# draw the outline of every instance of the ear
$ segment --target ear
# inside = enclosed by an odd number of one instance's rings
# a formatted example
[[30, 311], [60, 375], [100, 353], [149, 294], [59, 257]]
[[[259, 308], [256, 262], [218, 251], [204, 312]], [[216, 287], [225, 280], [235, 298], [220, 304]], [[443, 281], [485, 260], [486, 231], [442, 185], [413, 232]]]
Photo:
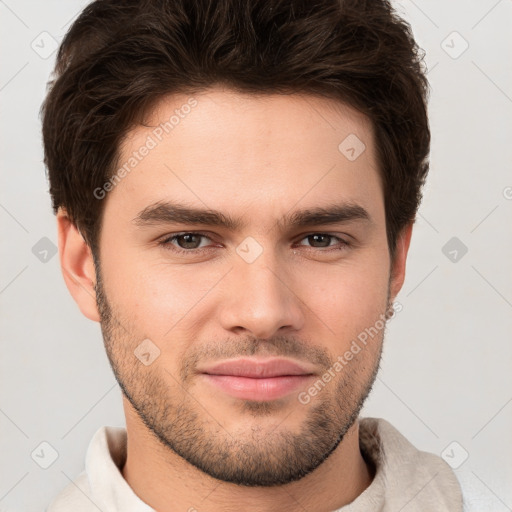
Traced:
[[405, 279], [406, 261], [411, 239], [414, 220], [402, 229], [397, 238], [395, 256], [394, 260], [391, 265], [390, 301], [393, 302], [403, 285]]
[[100, 322], [100, 316], [97, 308], [95, 287], [96, 277], [92, 252], [79, 231], [69, 218], [65, 210], [61, 208], [57, 214], [58, 240], [60, 264], [64, 279], [67, 287], [81, 311], [86, 317], [94, 321]]

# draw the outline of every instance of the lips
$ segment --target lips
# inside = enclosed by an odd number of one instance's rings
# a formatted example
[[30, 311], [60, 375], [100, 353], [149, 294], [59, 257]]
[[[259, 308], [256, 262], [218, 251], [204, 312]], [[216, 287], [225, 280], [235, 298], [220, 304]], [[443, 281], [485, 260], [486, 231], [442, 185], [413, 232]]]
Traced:
[[270, 378], [284, 376], [289, 376], [310, 375], [314, 373], [313, 370], [306, 365], [300, 363], [285, 359], [255, 360], [257, 359], [239, 359], [221, 362], [206, 368], [200, 372], [212, 375], [220, 375], [253, 378]]
[[309, 365], [286, 359], [272, 359], [268, 360], [248, 359], [238, 359], [218, 363], [200, 370], [203, 377], [208, 384], [236, 398], [248, 400], [268, 401], [278, 399], [290, 394], [306, 384], [315, 374]]

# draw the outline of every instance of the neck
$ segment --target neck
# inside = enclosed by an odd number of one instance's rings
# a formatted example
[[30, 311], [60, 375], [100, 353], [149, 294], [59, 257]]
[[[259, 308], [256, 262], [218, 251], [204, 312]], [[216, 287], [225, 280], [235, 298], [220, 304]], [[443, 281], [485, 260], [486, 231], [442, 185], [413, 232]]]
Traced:
[[251, 512], [274, 512], [302, 508], [312, 512], [326, 512], [335, 510], [353, 501], [369, 486], [374, 476], [374, 468], [368, 465], [362, 456], [359, 447], [359, 422], [354, 423], [334, 452], [317, 469], [300, 480], [285, 485], [273, 487], [246, 487], [217, 480], [202, 472], [163, 445], [142, 423], [134, 411], [125, 403], [127, 434], [127, 458], [121, 474], [138, 497], [158, 512], [169, 512], [179, 510], [191, 512], [224, 512], [245, 510]]

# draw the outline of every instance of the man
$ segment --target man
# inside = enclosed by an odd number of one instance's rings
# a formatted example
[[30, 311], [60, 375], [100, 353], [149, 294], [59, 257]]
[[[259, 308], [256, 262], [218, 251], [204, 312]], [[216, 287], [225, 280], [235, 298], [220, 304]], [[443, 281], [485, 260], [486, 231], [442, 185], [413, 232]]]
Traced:
[[386, 322], [400, 307], [396, 297], [402, 285], [413, 225], [427, 171], [430, 135], [426, 110], [427, 83], [409, 26], [383, 1], [306, 1], [106, 0], [91, 3], [73, 24], [59, 50], [55, 77], [42, 111], [45, 158], [58, 225], [60, 261], [67, 287], [85, 316], [101, 324], [107, 355], [122, 391], [127, 428], [103, 427], [94, 436], [87, 453], [85, 471], [53, 500], [48, 511], [278, 511], [461, 511], [461, 490], [453, 472], [440, 457], [417, 450], [385, 419], [358, 417], [379, 368]]

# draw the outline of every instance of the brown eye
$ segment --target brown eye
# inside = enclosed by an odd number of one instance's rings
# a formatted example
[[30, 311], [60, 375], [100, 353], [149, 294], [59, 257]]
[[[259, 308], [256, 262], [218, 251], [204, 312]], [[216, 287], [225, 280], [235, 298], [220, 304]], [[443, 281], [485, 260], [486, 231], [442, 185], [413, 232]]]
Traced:
[[207, 249], [207, 246], [201, 246], [202, 239], [212, 240], [206, 235], [207, 234], [194, 232], [187, 232], [183, 233], [179, 233], [171, 235], [159, 242], [160, 245], [169, 250], [179, 253], [196, 253]]
[[313, 245], [319, 243], [319, 247], [328, 247], [332, 238], [334, 238], [329, 235], [323, 234], [315, 234], [307, 236], [309, 243]]
[[[323, 248], [342, 249], [350, 244], [346, 241], [337, 236], [331, 234], [325, 233], [314, 233], [306, 236], [301, 240], [308, 240], [308, 242], [312, 248]], [[332, 240], [338, 241], [338, 244], [331, 245]]]
[[188, 234], [179, 235], [175, 237], [176, 241], [177, 241], [180, 248], [187, 249], [195, 249], [199, 247], [201, 235], [190, 233], [186, 233]]

